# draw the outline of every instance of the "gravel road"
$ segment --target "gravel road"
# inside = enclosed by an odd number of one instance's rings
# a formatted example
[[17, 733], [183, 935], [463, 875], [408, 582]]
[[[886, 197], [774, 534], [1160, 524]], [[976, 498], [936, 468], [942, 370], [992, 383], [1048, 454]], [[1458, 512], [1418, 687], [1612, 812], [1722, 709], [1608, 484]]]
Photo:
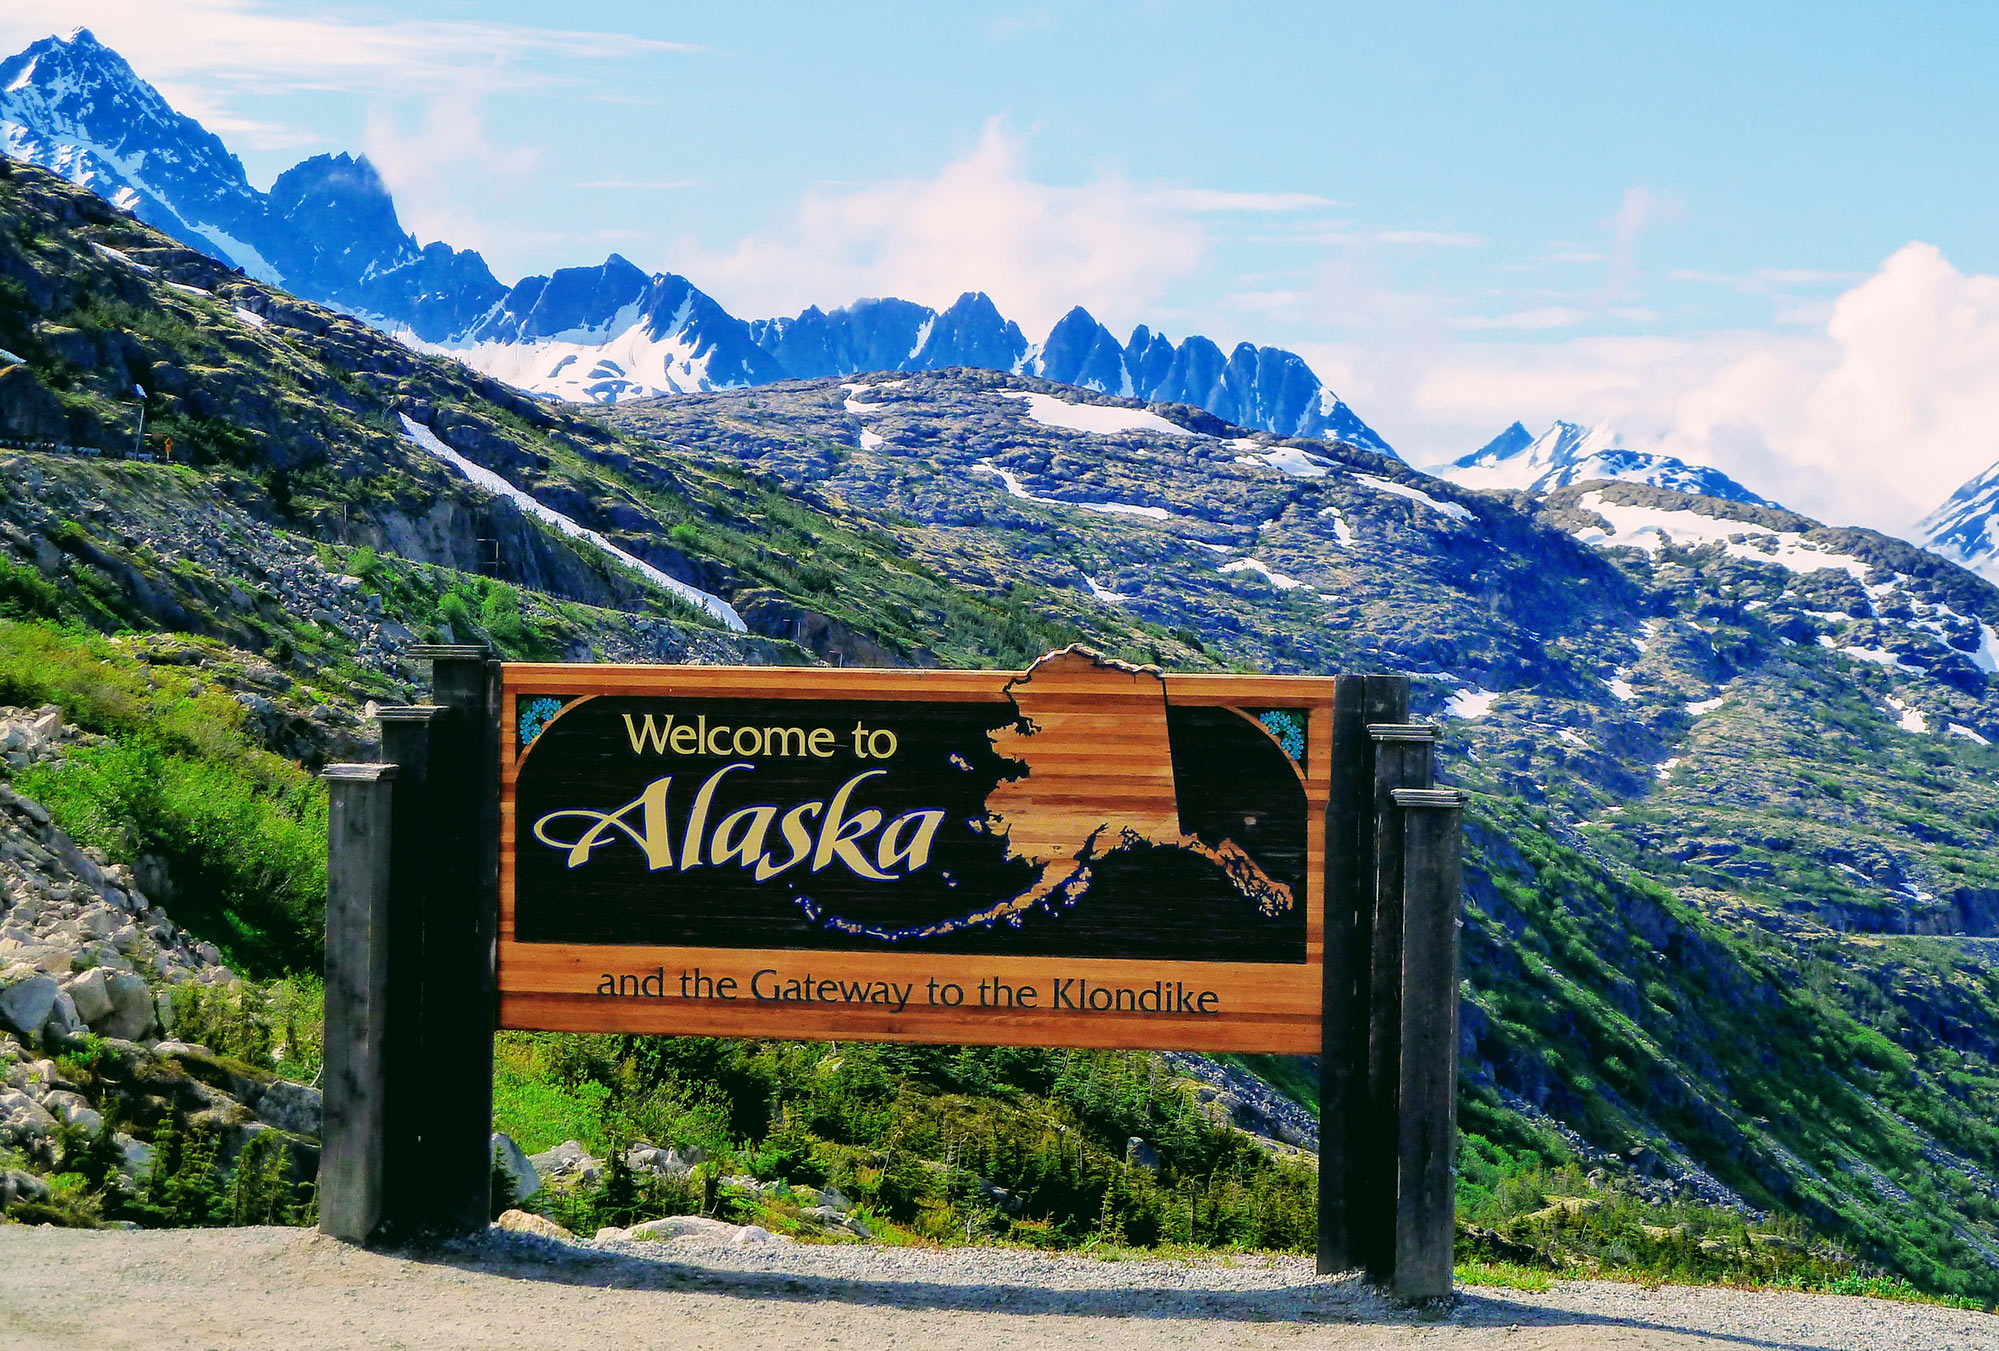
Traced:
[[726, 1247], [700, 1240], [572, 1245], [501, 1232], [418, 1256], [364, 1251], [304, 1231], [279, 1229], [136, 1232], [77, 1231], [0, 1227], [0, 1348], [42, 1351], [185, 1348], [640, 1348], [644, 1347], [977, 1349], [1074, 1345], [1116, 1351], [1177, 1347], [1506, 1348], [1778, 1348], [1799, 1351], [1917, 1348], [1928, 1351], [1999, 1347], [1999, 1317], [1851, 1298], [1566, 1282], [1549, 1293], [1471, 1290], [1444, 1316], [1398, 1310], [1351, 1278], [1318, 1282], [1302, 1259], [1115, 1262], [997, 1250], [913, 1251], [859, 1245]]

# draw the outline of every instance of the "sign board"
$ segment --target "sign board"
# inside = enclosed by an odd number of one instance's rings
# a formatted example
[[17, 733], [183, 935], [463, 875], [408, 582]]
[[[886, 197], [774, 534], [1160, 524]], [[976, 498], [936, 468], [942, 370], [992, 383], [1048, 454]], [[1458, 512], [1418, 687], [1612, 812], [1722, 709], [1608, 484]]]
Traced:
[[514, 665], [500, 668], [499, 1025], [537, 1029], [1319, 1053], [1334, 680], [1321, 678], [1166, 675], [1069, 649], [1020, 672]]

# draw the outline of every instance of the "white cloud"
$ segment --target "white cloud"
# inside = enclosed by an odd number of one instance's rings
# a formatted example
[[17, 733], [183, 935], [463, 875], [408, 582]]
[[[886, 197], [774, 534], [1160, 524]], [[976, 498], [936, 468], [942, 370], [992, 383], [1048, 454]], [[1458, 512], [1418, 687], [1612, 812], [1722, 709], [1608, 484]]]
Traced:
[[1836, 300], [1823, 341], [1766, 344], [1729, 362], [1680, 397], [1663, 445], [1728, 468], [1735, 463], [1769, 472], [1771, 493], [1812, 514], [1893, 530], [1907, 527], [1975, 473], [1999, 459], [1999, 277], [1961, 273], [1932, 245], [1911, 242], [1891, 256], [1874, 275]]
[[[991, 119], [973, 149], [932, 177], [808, 191], [787, 223], [751, 234], [726, 252], [707, 252], [689, 242], [675, 248], [676, 269], [695, 276], [734, 313], [791, 313], [810, 303], [837, 304], [854, 297], [894, 295], [942, 308], [966, 290], [984, 290], [1036, 340], [1071, 306], [1081, 304], [1112, 325], [1142, 317], [1168, 284], [1195, 270], [1209, 239], [1195, 213], [1215, 209], [1289, 209], [1258, 194], [1221, 194], [1138, 186], [1110, 173], [1076, 187], [1034, 182], [1023, 170], [1020, 141], [997, 119]], [[1234, 198], [1255, 199], [1247, 205], [1216, 205]]]
[[561, 61], [615, 61], [658, 54], [699, 52], [698, 46], [635, 36], [476, 20], [426, 21], [399, 19], [372, 21], [348, 16], [331, 7], [243, 0], [66, 0], [53, 4], [31, 2], [0, 7], [0, 48], [11, 52], [52, 33], [65, 35], [81, 24], [132, 62], [139, 75], [155, 85], [174, 107], [249, 148], [289, 149], [319, 141], [308, 129], [240, 116], [232, 105], [238, 96], [324, 91], [399, 97], [442, 84], [488, 91], [554, 84], [549, 71]]
[[[1763, 494], [1825, 521], [1903, 532], [1964, 481], [1999, 459], [1999, 277], [1960, 273], [1932, 246], [1912, 242], [1835, 300], [1809, 331], [1731, 330], [1676, 336], [1463, 339], [1432, 326], [1377, 329], [1356, 340], [1297, 348], [1351, 403], [1415, 464], [1433, 464], [1464, 454], [1516, 418], [1537, 429], [1558, 417], [1589, 424], [1609, 418], [1624, 432], [1625, 444], [1717, 466]], [[1798, 270], [1771, 271], [1781, 286], [1801, 280]]]

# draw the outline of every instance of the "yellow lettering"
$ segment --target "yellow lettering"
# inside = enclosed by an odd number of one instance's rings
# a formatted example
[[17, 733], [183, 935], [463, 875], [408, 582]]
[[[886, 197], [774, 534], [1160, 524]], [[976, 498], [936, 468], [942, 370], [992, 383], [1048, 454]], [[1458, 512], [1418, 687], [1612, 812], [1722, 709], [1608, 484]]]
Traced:
[[[533, 825], [534, 836], [547, 846], [568, 851], [567, 866], [573, 869], [588, 861], [595, 848], [610, 841], [613, 830], [623, 833], [645, 852], [649, 870], [656, 871], [673, 865], [667, 813], [667, 799], [672, 777], [668, 775], [652, 782], [637, 799], [611, 812], [596, 812], [581, 808], [547, 813]], [[550, 825], [565, 818], [579, 818], [592, 824], [575, 841], [564, 841], [550, 837]], [[640, 814], [640, 828], [635, 830], [624, 818], [636, 809]]]
[[[710, 848], [710, 862], [717, 866], [736, 859], [746, 868], [758, 863], [764, 852], [765, 836], [777, 813], [776, 806], [760, 805], [737, 810], [723, 818], [716, 830]], [[739, 826], [744, 829], [740, 839], [733, 838]]]
[[[762, 754], [764, 747], [764, 736], [757, 728], [745, 726], [736, 729], [732, 738], [734, 753], [739, 756]], [[746, 748], [744, 744], [744, 738], [747, 733], [752, 739], [751, 745]]]
[[628, 713], [622, 716], [634, 754], [642, 754], [649, 745], [654, 753], [664, 754], [667, 748], [668, 735], [674, 727], [673, 715], [667, 714], [664, 725], [658, 725], [651, 714], [644, 715], [642, 728], [635, 726], [632, 715]]
[[765, 752], [771, 755], [802, 756], [806, 753], [806, 735], [804, 729], [799, 727], [783, 728], [772, 727], [763, 729], [763, 741]]
[[671, 747], [675, 754], [686, 755], [695, 753], [698, 749], [697, 732], [695, 728], [686, 724], [682, 724], [672, 729], [671, 740]]
[[716, 789], [725, 776], [738, 769], [754, 769], [752, 765], [740, 762], [720, 766], [698, 789], [685, 832], [680, 857], [680, 871], [686, 871], [701, 865], [702, 846], [709, 812]]
[[854, 789], [866, 779], [887, 774], [886, 770], [869, 770], [855, 776], [842, 785], [829, 804], [821, 824], [812, 863], [812, 871], [817, 872], [837, 857], [857, 875], [873, 880], [893, 880], [889, 874], [879, 871], [860, 853], [856, 842], [878, 826], [883, 818], [879, 809], [869, 808], [850, 818], [843, 819], [847, 803]]
[[731, 730], [728, 725], [719, 725], [708, 731], [704, 743], [704, 748], [708, 754], [720, 756], [729, 753], [723, 741], [723, 735]]
[[833, 743], [835, 735], [831, 729], [822, 727], [814, 730], [810, 735], [810, 753], [816, 758], [829, 758], [834, 754]]
[[[898, 865], [905, 865], [905, 872], [913, 872], [926, 866], [936, 834], [945, 818], [945, 811], [932, 809], [907, 812], [893, 820], [884, 830], [878, 845], [877, 864], [884, 871], [894, 870]], [[906, 829], [914, 832], [905, 844], [902, 837]]]
[[758, 860], [754, 873], [755, 880], [761, 882], [796, 865], [805, 859], [812, 849], [812, 837], [806, 821], [823, 810], [824, 804], [815, 800], [799, 804], [786, 813], [781, 822], [781, 832], [792, 853], [782, 864], [775, 864], [769, 856]]

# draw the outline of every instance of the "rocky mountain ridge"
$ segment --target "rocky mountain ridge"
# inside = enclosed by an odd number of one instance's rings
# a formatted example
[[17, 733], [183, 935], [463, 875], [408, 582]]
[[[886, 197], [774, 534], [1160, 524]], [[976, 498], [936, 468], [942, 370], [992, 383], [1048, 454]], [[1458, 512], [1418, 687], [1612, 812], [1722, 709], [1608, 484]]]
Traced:
[[[961, 366], [1021, 371], [1152, 401], [1190, 403], [1237, 423], [1290, 435], [1329, 436], [1386, 451], [1387, 445], [1291, 352], [1241, 342], [1230, 354], [1198, 335], [1177, 345], [1141, 325], [1123, 346], [1077, 308], [1037, 347], [980, 292], [968, 292], [942, 312], [904, 300], [862, 300], [829, 314], [813, 307], [794, 317], [743, 322], [682, 276], [643, 272], [615, 253], [599, 266], [566, 268], [504, 286], [477, 253], [436, 242], [421, 246], [403, 229], [388, 190], [366, 157], [318, 154], [282, 173], [267, 194], [256, 190], [219, 139], [173, 108], [120, 57], [81, 28], [69, 37], [40, 40], [0, 65], [0, 143], [10, 157], [57, 171], [176, 237], [256, 278], [363, 318], [424, 350], [447, 354], [538, 395], [599, 402], [874, 370], [929, 370]], [[1091, 351], [1106, 341], [1118, 352], [1108, 364]]]
[[1915, 536], [1929, 549], [1999, 584], [1999, 461], [1965, 483], [1915, 528]]
[[1618, 433], [1607, 422], [1590, 427], [1558, 420], [1536, 438], [1517, 420], [1480, 449], [1429, 472], [1463, 486], [1488, 491], [1514, 491], [1539, 494], [1580, 483], [1600, 480], [1643, 483], [1693, 495], [1766, 506], [1774, 505], [1715, 468], [1689, 464], [1674, 457], [1622, 447]]

